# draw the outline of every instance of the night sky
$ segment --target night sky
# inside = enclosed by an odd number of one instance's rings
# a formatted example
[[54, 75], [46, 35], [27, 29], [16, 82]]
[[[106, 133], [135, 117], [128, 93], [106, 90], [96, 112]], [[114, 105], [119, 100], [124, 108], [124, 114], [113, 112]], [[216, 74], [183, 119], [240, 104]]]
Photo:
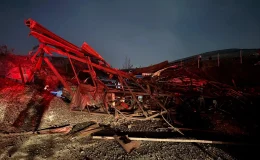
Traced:
[[26, 55], [32, 47], [38, 44], [37, 40], [33, 37], [28, 37], [29, 30], [24, 24], [25, 19], [32, 18], [53, 32], [80, 47], [85, 40], [89, 44], [99, 53], [114, 67], [121, 67], [126, 56], [130, 57], [132, 64], [137, 67], [151, 65], [166, 60], [170, 61], [204, 52], [222, 49], [235, 48], [260, 48], [260, 1], [240, 0], [0, 0], [0, 17], [1, 21], [0, 38], [0, 44], [6, 44], [11, 48], [15, 48], [15, 53]]

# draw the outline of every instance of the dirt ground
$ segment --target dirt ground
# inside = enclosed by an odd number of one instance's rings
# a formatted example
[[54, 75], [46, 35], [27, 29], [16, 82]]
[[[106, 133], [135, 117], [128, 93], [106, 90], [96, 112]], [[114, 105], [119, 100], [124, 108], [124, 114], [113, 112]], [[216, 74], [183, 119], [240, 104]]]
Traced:
[[[10, 136], [4, 135], [0, 136], [0, 159], [23, 159], [27, 160], [40, 159], [60, 159], [64, 160], [69, 159], [236, 159], [233, 153], [226, 152], [227, 148], [232, 148], [232, 146], [224, 146], [204, 144], [180, 143], [158, 142], [142, 142], [140, 147], [127, 154], [121, 146], [115, 140], [93, 140], [89, 137], [83, 137], [66, 138], [62, 135], [55, 134], [51, 135], [36, 135]], [[155, 128], [163, 124], [161, 121], [154, 120], [143, 122], [116, 121], [112, 115], [89, 115], [84, 112], [71, 112], [68, 105], [60, 99], [52, 96], [48, 93], [44, 93], [35, 86], [30, 85], [26, 86], [12, 81], [0, 78], [0, 130], [2, 133], [9, 132], [19, 132], [37, 130], [52, 127], [66, 125], [72, 125], [83, 122], [94, 121], [102, 125], [108, 125], [115, 129], [124, 129], [129, 131], [144, 132], [151, 132], [156, 131]]]

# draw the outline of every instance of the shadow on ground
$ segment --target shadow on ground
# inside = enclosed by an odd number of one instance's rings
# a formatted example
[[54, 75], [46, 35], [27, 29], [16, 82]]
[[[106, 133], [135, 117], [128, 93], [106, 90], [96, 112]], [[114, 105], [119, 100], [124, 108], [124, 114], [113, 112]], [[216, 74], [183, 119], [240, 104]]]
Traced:
[[39, 88], [35, 94], [34, 94], [24, 110], [20, 112], [19, 116], [18, 117], [13, 124], [14, 127], [18, 128], [23, 131], [36, 131], [40, 125], [42, 117], [43, 117], [44, 113], [48, 110], [50, 103], [54, 96], [52, 95], [48, 92], [46, 92], [40, 89]]

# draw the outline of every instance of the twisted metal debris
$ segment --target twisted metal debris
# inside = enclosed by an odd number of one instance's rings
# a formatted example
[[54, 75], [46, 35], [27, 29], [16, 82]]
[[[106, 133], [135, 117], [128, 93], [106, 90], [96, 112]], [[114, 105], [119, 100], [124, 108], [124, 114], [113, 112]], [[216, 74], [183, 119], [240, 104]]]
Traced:
[[[30, 29], [30, 34], [40, 41], [38, 49], [34, 54], [31, 59], [36, 65], [32, 73], [29, 77], [29, 81], [33, 78], [34, 74], [40, 70], [43, 62], [44, 61], [54, 73], [72, 97], [71, 106], [72, 111], [80, 110], [92, 113], [101, 113], [115, 114], [115, 116], [122, 116], [123, 118], [145, 120], [151, 119], [166, 113], [175, 112], [179, 107], [188, 106], [198, 112], [205, 109], [209, 104], [205, 99], [210, 99], [210, 104], [214, 109], [219, 108], [225, 104], [226, 106], [230, 99], [239, 101], [241, 103], [247, 103], [249, 97], [259, 94], [259, 77], [250, 78], [251, 75], [259, 72], [259, 50], [246, 51], [230, 50], [233, 54], [223, 54], [215, 53], [195, 56], [170, 63], [167, 61], [149, 67], [134, 69], [130, 72], [119, 70], [111, 67], [109, 63], [98, 53], [85, 42], [79, 47], [63, 39], [50, 31], [32, 19], [28, 19], [25, 23]], [[74, 74], [74, 80], [72, 84], [77, 86], [77, 90], [73, 93], [71, 87], [45, 55], [51, 55], [54, 53], [58, 54], [68, 58]], [[242, 70], [249, 70], [253, 72], [252, 74], [247, 73], [247, 75], [234, 73], [231, 67]], [[85, 65], [84, 69], [79, 72], [83, 75], [79, 76], [74, 63], [80, 63]], [[143, 75], [142, 78], [136, 78], [136, 75]]]

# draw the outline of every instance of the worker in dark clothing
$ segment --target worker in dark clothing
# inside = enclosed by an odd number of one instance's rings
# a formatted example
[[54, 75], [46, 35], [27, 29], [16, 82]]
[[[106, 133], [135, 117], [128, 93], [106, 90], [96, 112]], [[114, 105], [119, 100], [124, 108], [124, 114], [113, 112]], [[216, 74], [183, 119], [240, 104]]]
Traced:
[[[61, 98], [64, 102], [70, 103], [71, 102], [67, 97], [63, 95], [63, 88], [64, 88], [62, 84], [60, 82], [57, 87], [57, 90], [55, 91], [50, 91], [50, 93], [57, 97]], [[48, 90], [49, 91], [48, 87], [50, 86], [46, 85], [44, 89], [44, 90]]]

